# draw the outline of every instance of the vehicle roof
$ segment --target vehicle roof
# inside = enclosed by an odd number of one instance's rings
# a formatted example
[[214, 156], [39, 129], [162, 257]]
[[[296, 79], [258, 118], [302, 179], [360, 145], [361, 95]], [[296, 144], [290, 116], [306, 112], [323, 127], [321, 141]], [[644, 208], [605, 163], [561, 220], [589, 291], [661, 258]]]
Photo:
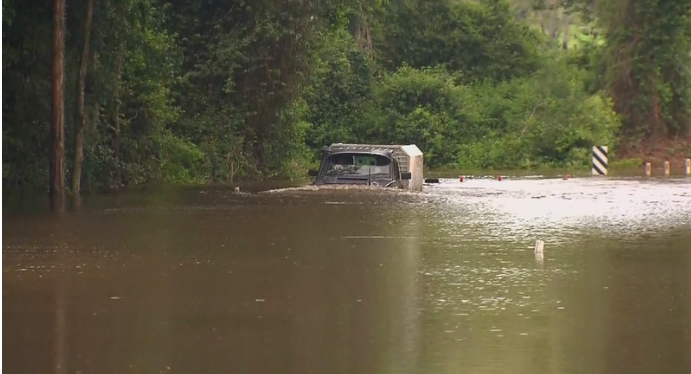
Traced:
[[393, 155], [393, 151], [389, 150], [359, 150], [347, 149], [331, 150], [329, 149], [325, 151], [330, 155], [345, 154], [366, 154], [377, 155], [385, 157], [392, 160]]
[[401, 146], [395, 145], [383, 145], [361, 144], [354, 144], [336, 143], [332, 143], [327, 149], [331, 151], [349, 150], [354, 151], [382, 151], [393, 152], [396, 150], [401, 148]]

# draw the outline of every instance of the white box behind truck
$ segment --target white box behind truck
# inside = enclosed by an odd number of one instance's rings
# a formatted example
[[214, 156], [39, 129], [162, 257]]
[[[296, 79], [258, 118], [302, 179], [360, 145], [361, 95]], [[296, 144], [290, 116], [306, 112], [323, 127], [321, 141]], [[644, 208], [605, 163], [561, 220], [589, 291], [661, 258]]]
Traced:
[[423, 181], [424, 183], [423, 170], [424, 163], [423, 160], [423, 154], [419, 148], [415, 145], [403, 145], [399, 148], [406, 154], [408, 161], [408, 165], [404, 168], [411, 173], [411, 178], [408, 182], [407, 189], [413, 191], [422, 191]]

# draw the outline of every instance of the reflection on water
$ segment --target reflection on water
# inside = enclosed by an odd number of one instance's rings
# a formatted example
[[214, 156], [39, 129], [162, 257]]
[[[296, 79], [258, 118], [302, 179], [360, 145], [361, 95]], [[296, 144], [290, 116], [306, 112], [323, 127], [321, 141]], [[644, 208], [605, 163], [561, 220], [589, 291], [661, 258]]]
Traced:
[[[220, 373], [459, 373], [689, 373], [691, 367], [691, 185], [687, 180], [647, 181], [589, 178], [568, 180], [443, 181], [418, 194], [342, 189], [291, 189], [267, 193], [233, 194], [232, 189], [215, 187], [155, 190], [87, 197], [74, 211], [59, 217], [19, 207], [3, 213], [3, 368], [9, 372]], [[545, 240], [544, 258], [537, 258], [532, 250], [536, 239]]]

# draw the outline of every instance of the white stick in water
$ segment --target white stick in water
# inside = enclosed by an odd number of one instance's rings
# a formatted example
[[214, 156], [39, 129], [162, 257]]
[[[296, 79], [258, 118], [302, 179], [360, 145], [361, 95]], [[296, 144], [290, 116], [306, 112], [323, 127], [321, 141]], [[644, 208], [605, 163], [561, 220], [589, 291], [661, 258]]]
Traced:
[[543, 252], [544, 242], [540, 240], [536, 240], [535, 251], [535, 260], [539, 267], [542, 267], [544, 263], [544, 254]]
[[535, 253], [541, 254], [543, 253], [544, 243], [542, 240], [537, 240], [535, 246]]

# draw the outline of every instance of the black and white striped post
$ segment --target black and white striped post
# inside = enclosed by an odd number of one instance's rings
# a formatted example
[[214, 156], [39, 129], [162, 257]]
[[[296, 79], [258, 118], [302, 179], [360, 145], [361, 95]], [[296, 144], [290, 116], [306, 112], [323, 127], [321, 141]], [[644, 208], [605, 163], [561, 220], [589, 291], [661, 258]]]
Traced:
[[592, 175], [607, 175], [607, 171], [608, 159], [607, 155], [608, 153], [608, 146], [594, 146], [592, 150], [593, 151], [592, 162]]

